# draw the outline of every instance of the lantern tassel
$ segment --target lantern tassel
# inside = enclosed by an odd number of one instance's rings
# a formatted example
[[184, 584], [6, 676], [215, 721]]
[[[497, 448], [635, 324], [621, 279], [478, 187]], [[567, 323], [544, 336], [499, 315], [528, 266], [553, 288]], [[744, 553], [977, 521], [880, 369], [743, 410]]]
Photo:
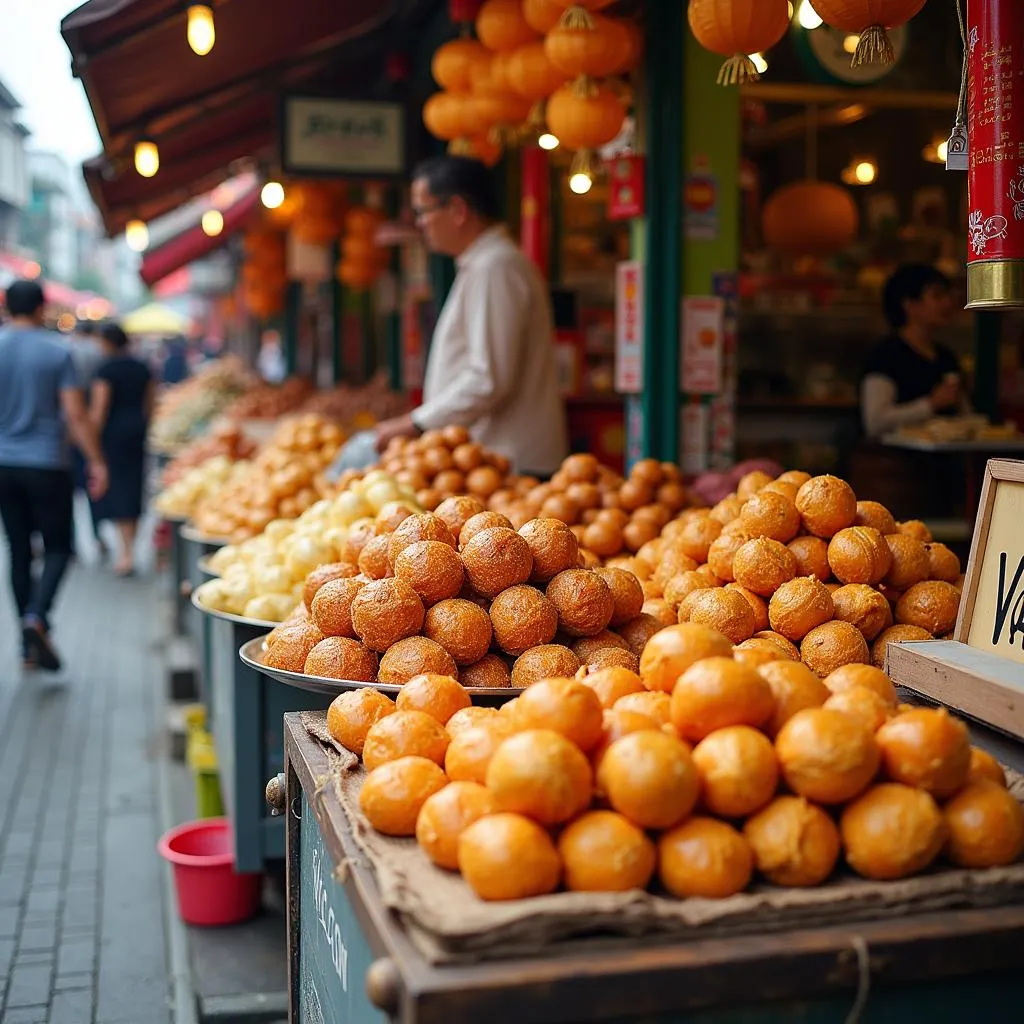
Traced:
[[717, 76], [717, 83], [722, 86], [727, 86], [759, 81], [760, 75], [752, 60], [746, 54], [736, 53], [722, 64]]
[[538, 131], [545, 130], [546, 120], [546, 100], [539, 100], [531, 108], [526, 125], [527, 128], [534, 129]]
[[570, 168], [570, 176], [579, 173], [585, 174], [593, 180], [597, 175], [599, 168], [599, 163], [593, 151], [585, 149], [575, 152]]
[[560, 27], [572, 30], [592, 30], [594, 26], [594, 21], [587, 9], [578, 5], [574, 5], [567, 8], [561, 17], [559, 23]]
[[460, 137], [452, 140], [448, 145], [447, 150], [450, 155], [457, 156], [472, 156], [472, 144], [470, 139], [464, 137]]
[[855, 67], [865, 64], [872, 64], [891, 65], [896, 61], [892, 44], [884, 25], [878, 24], [867, 27], [861, 34], [854, 54], [851, 61], [851, 67]]
[[598, 90], [597, 85], [593, 79], [586, 75], [581, 75], [572, 82], [572, 92], [575, 97], [582, 99], [590, 98], [598, 94]]

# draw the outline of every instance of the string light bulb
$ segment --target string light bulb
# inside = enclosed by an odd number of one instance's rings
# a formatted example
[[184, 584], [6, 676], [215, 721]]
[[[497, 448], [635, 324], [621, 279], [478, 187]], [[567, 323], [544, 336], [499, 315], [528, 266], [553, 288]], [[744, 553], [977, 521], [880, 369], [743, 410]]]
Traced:
[[865, 186], [873, 183], [877, 179], [878, 168], [876, 163], [872, 158], [858, 157], [853, 159], [841, 175], [843, 182], [849, 185]]
[[814, 8], [809, 0], [802, 0], [797, 13], [797, 19], [800, 26], [805, 29], [810, 31], [818, 28], [823, 24], [823, 20]]
[[144, 252], [148, 246], [149, 242], [149, 233], [148, 228], [145, 222], [139, 219], [133, 219], [128, 222], [125, 227], [125, 241], [129, 249], [138, 253]]
[[559, 139], [553, 134], [549, 132], [543, 132], [538, 139], [538, 146], [542, 149], [549, 151], [557, 149], [560, 144]]
[[187, 40], [194, 53], [200, 56], [204, 56], [210, 53], [215, 43], [216, 37], [213, 12], [212, 7], [207, 4], [189, 4], [187, 12]]
[[577, 171], [570, 176], [569, 183], [569, 187], [572, 192], [578, 195], [583, 195], [589, 192], [592, 186], [593, 182], [591, 175], [584, 171]]
[[842, 43], [844, 52], [852, 56], [852, 55], [856, 53], [860, 40], [860, 35], [858, 34], [852, 33], [845, 36]]
[[285, 191], [283, 186], [280, 182], [274, 181], [268, 181], [263, 186], [261, 192], [261, 203], [268, 209], [277, 209], [283, 204], [285, 197]]
[[141, 177], [150, 178], [155, 176], [159, 169], [160, 164], [159, 151], [156, 143], [148, 139], [142, 139], [136, 142], [134, 149], [134, 165], [137, 172]]
[[756, 52], [748, 55], [758, 74], [764, 74], [768, 68], [768, 63], [763, 54], [759, 52]]
[[224, 225], [224, 218], [222, 213], [216, 209], [210, 209], [203, 214], [201, 220], [202, 229], [207, 236], [212, 237], [216, 237], [222, 232]]

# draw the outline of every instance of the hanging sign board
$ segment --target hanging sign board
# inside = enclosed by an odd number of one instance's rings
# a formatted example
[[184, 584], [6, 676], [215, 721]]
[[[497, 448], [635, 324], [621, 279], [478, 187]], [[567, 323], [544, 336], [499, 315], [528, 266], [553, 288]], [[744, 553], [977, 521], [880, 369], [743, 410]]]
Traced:
[[990, 460], [987, 466], [955, 631], [951, 640], [889, 645], [886, 666], [893, 681], [1024, 740], [1024, 527], [1024, 461]]
[[405, 171], [406, 148], [404, 107], [396, 103], [287, 95], [282, 98], [280, 120], [280, 163], [285, 174], [300, 175], [403, 176]]
[[615, 390], [620, 394], [637, 394], [642, 391], [643, 369], [644, 321], [643, 267], [637, 260], [618, 263], [616, 270], [615, 310], [616, 316], [615, 345]]

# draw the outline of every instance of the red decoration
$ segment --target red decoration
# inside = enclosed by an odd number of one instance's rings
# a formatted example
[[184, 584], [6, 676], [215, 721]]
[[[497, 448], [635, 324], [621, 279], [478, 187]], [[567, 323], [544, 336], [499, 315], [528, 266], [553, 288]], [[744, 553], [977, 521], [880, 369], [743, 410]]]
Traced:
[[979, 264], [1024, 259], [1024, 7], [1015, 0], [967, 0], [968, 59], [969, 214], [968, 227], [968, 286], [971, 293], [972, 267]]
[[448, 7], [450, 20], [455, 23], [474, 21], [479, 11], [482, 0], [449, 0]]
[[623, 220], [641, 216], [645, 213], [645, 158], [640, 155], [623, 155], [608, 162], [609, 182], [609, 202], [608, 215], [610, 220]]
[[411, 61], [408, 53], [403, 51], [393, 51], [387, 55], [385, 66], [385, 73], [388, 81], [397, 84], [407, 81], [411, 74]]

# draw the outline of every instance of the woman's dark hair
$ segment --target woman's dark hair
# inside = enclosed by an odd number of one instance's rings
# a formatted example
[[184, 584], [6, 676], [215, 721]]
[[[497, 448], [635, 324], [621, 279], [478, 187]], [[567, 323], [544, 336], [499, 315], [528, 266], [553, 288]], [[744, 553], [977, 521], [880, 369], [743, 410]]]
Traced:
[[10, 284], [6, 292], [6, 304], [11, 317], [22, 317], [35, 315], [45, 304], [44, 290], [36, 280], [17, 280]]
[[471, 210], [481, 217], [491, 221], [500, 219], [501, 211], [490, 173], [484, 164], [477, 160], [460, 156], [444, 155], [429, 159], [419, 164], [414, 171], [413, 180], [424, 180], [432, 196], [444, 202], [456, 197], [461, 198]]
[[122, 351], [128, 348], [130, 343], [128, 337], [122, 328], [118, 324], [112, 323], [106, 323], [101, 327], [100, 334], [103, 339], [118, 351]]
[[907, 324], [906, 312], [903, 304], [905, 300], [919, 300], [926, 289], [932, 286], [938, 286], [948, 291], [950, 287], [949, 279], [940, 271], [928, 264], [905, 264], [897, 269], [886, 282], [883, 294], [883, 312], [890, 326], [896, 331]]

